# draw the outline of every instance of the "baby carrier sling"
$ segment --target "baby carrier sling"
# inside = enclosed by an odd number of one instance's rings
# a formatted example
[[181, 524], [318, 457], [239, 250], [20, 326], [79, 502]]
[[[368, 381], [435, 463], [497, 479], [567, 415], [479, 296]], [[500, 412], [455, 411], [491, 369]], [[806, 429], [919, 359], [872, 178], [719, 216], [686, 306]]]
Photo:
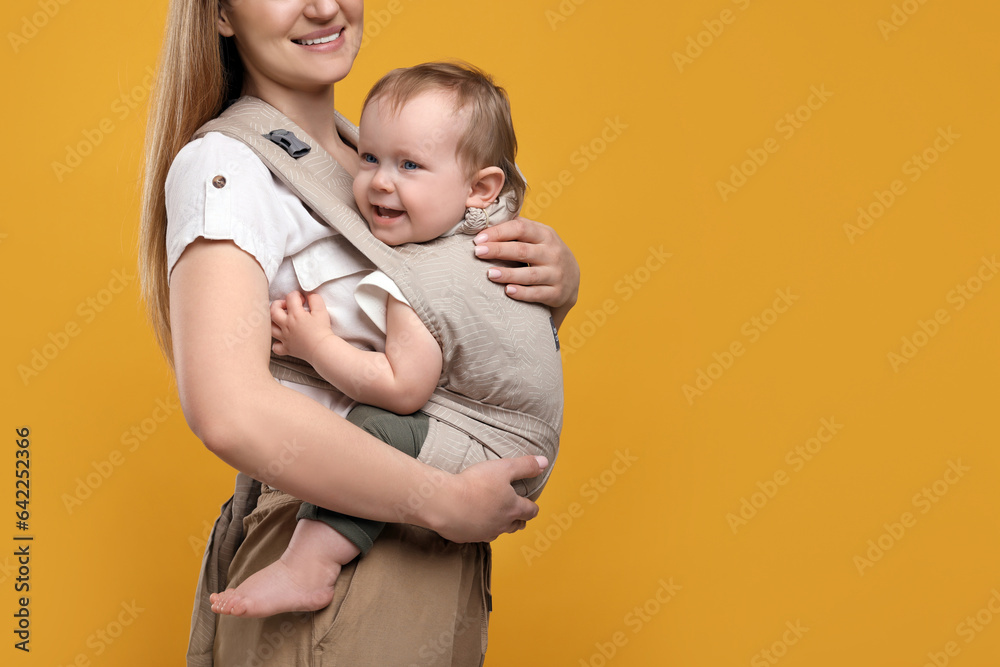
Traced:
[[[420, 459], [452, 473], [486, 458], [510, 458], [529, 453], [555, 458], [562, 418], [562, 384], [561, 361], [549, 311], [545, 306], [515, 301], [502, 295], [502, 287], [485, 279], [487, 264], [475, 257], [467, 235], [446, 236], [426, 243], [389, 247], [373, 237], [354, 204], [351, 176], [298, 126], [265, 101], [245, 96], [199, 130], [196, 138], [210, 132], [220, 132], [250, 146], [272, 173], [306, 204], [317, 218], [338, 232], [394, 281], [441, 347], [443, 355], [442, 379], [422, 412], [450, 427], [451, 438], [441, 429], [432, 429]], [[272, 355], [271, 368], [274, 377], [333, 389], [306, 364], [297, 359]], [[325, 243], [321, 239], [291, 258], [297, 273], [304, 274], [324, 259]], [[354, 146], [357, 142], [357, 129], [338, 115], [338, 128]], [[536, 497], [552, 468], [520, 490]], [[264, 135], [276, 136], [288, 149]], [[481, 445], [470, 449], [470, 439]]]
[[[353, 246], [393, 280], [442, 348], [443, 366], [441, 381], [422, 411], [431, 416], [430, 429], [419, 458], [423, 462], [450, 473], [484, 460], [532, 454], [545, 455], [552, 463], [557, 453], [563, 401], [561, 361], [550, 313], [544, 306], [515, 301], [502, 295], [502, 288], [484, 278], [488, 265], [475, 257], [469, 237], [460, 234], [420, 244], [388, 247], [373, 237], [354, 203], [351, 175], [290, 119], [259, 98], [243, 97], [197, 131], [195, 139], [209, 132], [218, 132], [247, 144], [281, 183], [298, 196], [316, 218], [344, 236]], [[242, 539], [242, 519], [255, 507], [261, 484], [240, 472], [233, 499], [224, 506], [207, 549], [193, 618], [189, 659], [210, 653], [214, 632], [203, 619], [212, 617], [207, 593], [224, 588], [229, 564]], [[276, 378], [326, 388], [331, 388], [306, 362], [272, 354], [271, 371]], [[328, 255], [329, 247], [322, 239], [290, 258], [297, 274], [306, 275]], [[551, 465], [540, 477], [515, 483], [519, 493], [536, 499], [551, 472]], [[358, 129], [337, 113], [337, 129], [348, 142], [357, 146]]]

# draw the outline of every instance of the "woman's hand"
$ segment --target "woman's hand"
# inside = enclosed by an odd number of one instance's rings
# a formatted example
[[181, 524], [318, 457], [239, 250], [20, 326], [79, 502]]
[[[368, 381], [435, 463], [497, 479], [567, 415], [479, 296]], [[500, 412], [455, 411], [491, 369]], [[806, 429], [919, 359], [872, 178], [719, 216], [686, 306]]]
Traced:
[[476, 256], [482, 259], [497, 259], [523, 263], [529, 265], [521, 267], [491, 267], [488, 272], [489, 280], [506, 285], [506, 293], [512, 298], [523, 301], [541, 303], [552, 308], [554, 321], [558, 327], [577, 300], [580, 281], [580, 268], [571, 251], [551, 227], [522, 217], [488, 228], [474, 238]]
[[525, 528], [526, 522], [537, 515], [538, 507], [534, 502], [516, 494], [511, 484], [514, 480], [532, 478], [541, 474], [548, 465], [548, 461], [542, 456], [524, 456], [519, 458], [488, 461], [473, 465], [456, 475], [439, 474], [441, 485], [449, 492], [442, 494], [431, 493], [427, 498], [429, 507], [417, 512], [443, 537], [454, 542], [471, 542], [492, 541], [504, 533], [512, 533]]

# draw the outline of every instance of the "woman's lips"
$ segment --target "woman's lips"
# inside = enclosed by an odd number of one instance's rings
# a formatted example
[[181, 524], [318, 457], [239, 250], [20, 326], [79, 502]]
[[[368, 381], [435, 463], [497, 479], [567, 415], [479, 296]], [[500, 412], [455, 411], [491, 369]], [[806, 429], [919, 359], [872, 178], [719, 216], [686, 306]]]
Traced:
[[320, 46], [332, 43], [339, 39], [342, 34], [344, 28], [339, 26], [316, 31], [291, 40], [295, 43], [304, 46]]

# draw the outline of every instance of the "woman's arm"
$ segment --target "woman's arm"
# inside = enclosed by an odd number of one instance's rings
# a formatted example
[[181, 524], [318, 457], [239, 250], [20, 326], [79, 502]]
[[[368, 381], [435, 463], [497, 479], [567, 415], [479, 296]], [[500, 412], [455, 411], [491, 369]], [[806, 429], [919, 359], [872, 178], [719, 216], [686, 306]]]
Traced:
[[476, 255], [482, 259], [497, 259], [524, 263], [529, 266], [510, 268], [491, 268], [488, 274], [491, 281], [506, 284], [506, 293], [514, 299], [545, 304], [552, 308], [554, 322], [558, 328], [577, 300], [580, 282], [580, 268], [571, 251], [551, 227], [522, 217], [487, 228], [474, 239]]
[[427, 527], [454, 541], [484, 541], [518, 529], [538, 512], [533, 502], [517, 496], [509, 482], [538, 475], [543, 466], [533, 457], [488, 462], [470, 467], [459, 475], [447, 474], [420, 463], [388, 447], [314, 401], [275, 382], [268, 372], [270, 340], [267, 281], [259, 263], [231, 242], [199, 239], [188, 246], [172, 271], [170, 296], [171, 322], [179, 394], [186, 419], [194, 432], [212, 452], [234, 467], [303, 500], [338, 511], [379, 520], [411, 523]]

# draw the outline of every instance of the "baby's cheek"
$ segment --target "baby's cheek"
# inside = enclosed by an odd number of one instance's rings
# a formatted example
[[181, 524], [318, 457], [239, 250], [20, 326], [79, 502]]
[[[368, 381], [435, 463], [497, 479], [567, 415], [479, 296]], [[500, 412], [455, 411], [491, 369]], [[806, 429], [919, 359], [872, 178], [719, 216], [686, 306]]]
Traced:
[[366, 213], [367, 203], [367, 199], [365, 195], [365, 191], [366, 189], [363, 184], [363, 176], [359, 175], [353, 182], [353, 192], [356, 203], [363, 216], [367, 219], [369, 215]]

